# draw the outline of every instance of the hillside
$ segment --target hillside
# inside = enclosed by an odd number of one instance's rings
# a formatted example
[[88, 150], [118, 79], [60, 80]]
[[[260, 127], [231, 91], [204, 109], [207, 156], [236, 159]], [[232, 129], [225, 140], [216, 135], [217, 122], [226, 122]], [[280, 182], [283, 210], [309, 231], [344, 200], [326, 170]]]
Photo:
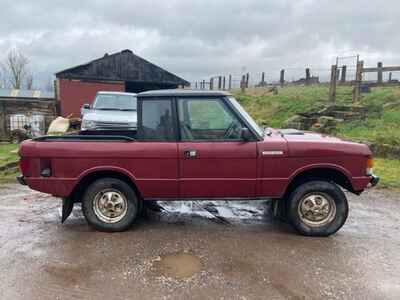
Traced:
[[[286, 87], [278, 90], [278, 94], [276, 95], [264, 89], [248, 89], [244, 94], [239, 91], [234, 93], [237, 98], [258, 123], [268, 127], [280, 128], [286, 120], [298, 113], [321, 109], [327, 102], [329, 89], [328, 86], [319, 85], [317, 86], [308, 86]], [[333, 134], [348, 139], [359, 141], [366, 141], [374, 143], [387, 144], [393, 146], [400, 146], [400, 87], [386, 87], [384, 88], [373, 88], [370, 93], [363, 94], [361, 104], [367, 106], [369, 113], [367, 119], [342, 123]], [[400, 160], [396, 159], [377, 159], [376, 170], [382, 178], [382, 184], [383, 186], [400, 188]], [[352, 104], [352, 88], [347, 87], [338, 87], [337, 92], [337, 104]]]

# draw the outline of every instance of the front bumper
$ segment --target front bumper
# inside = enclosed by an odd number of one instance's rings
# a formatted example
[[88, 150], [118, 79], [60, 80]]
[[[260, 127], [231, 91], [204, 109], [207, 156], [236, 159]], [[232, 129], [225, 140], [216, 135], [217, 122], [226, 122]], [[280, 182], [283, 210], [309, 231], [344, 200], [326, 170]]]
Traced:
[[374, 187], [375, 186], [379, 183], [380, 179], [379, 177], [375, 175], [371, 175], [370, 178], [371, 176], [370, 183], [370, 187]]
[[20, 175], [16, 177], [17, 181], [22, 185], [27, 185], [26, 180], [25, 182], [25, 177], [22, 175]]

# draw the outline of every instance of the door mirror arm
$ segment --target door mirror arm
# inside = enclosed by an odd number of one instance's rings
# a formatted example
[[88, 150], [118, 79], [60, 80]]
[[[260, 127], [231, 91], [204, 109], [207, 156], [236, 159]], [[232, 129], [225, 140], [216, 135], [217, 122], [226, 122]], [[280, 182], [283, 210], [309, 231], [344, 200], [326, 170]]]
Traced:
[[253, 140], [253, 135], [248, 128], [242, 128], [241, 131], [241, 136], [242, 140], [243, 140], [247, 142]]

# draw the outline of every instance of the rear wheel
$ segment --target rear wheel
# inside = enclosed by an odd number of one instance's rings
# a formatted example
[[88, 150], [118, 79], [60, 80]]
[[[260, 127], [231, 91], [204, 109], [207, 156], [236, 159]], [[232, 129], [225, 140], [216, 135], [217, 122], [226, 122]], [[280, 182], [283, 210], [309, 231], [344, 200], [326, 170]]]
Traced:
[[341, 189], [333, 183], [325, 181], [316, 181], [305, 182], [294, 190], [289, 197], [288, 201], [288, 214], [289, 220], [293, 227], [301, 234], [309, 236], [328, 236], [338, 231], [344, 224], [348, 215], [348, 205], [346, 197]]
[[113, 232], [123, 231], [129, 229], [135, 220], [140, 208], [138, 199], [133, 189], [125, 182], [121, 180], [113, 178], [102, 178], [94, 182], [87, 188], [82, 201], [82, 210], [87, 221], [91, 226], [100, 231]]

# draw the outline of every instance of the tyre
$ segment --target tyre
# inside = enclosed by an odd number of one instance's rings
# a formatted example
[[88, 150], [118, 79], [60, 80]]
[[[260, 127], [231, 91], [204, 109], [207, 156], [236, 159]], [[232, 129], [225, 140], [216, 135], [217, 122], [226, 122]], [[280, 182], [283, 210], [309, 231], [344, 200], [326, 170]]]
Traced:
[[124, 231], [130, 228], [138, 215], [139, 207], [139, 201], [135, 192], [129, 184], [121, 180], [113, 178], [102, 178], [92, 183], [85, 192], [82, 201], [82, 207], [83, 213], [89, 225], [100, 231], [111, 232], [117, 232]]
[[288, 202], [288, 217], [291, 224], [300, 234], [307, 236], [328, 236], [337, 232], [344, 224], [348, 215], [348, 203], [345, 194], [336, 184], [325, 181], [316, 180], [307, 182], [301, 185], [294, 190], [289, 197]]

